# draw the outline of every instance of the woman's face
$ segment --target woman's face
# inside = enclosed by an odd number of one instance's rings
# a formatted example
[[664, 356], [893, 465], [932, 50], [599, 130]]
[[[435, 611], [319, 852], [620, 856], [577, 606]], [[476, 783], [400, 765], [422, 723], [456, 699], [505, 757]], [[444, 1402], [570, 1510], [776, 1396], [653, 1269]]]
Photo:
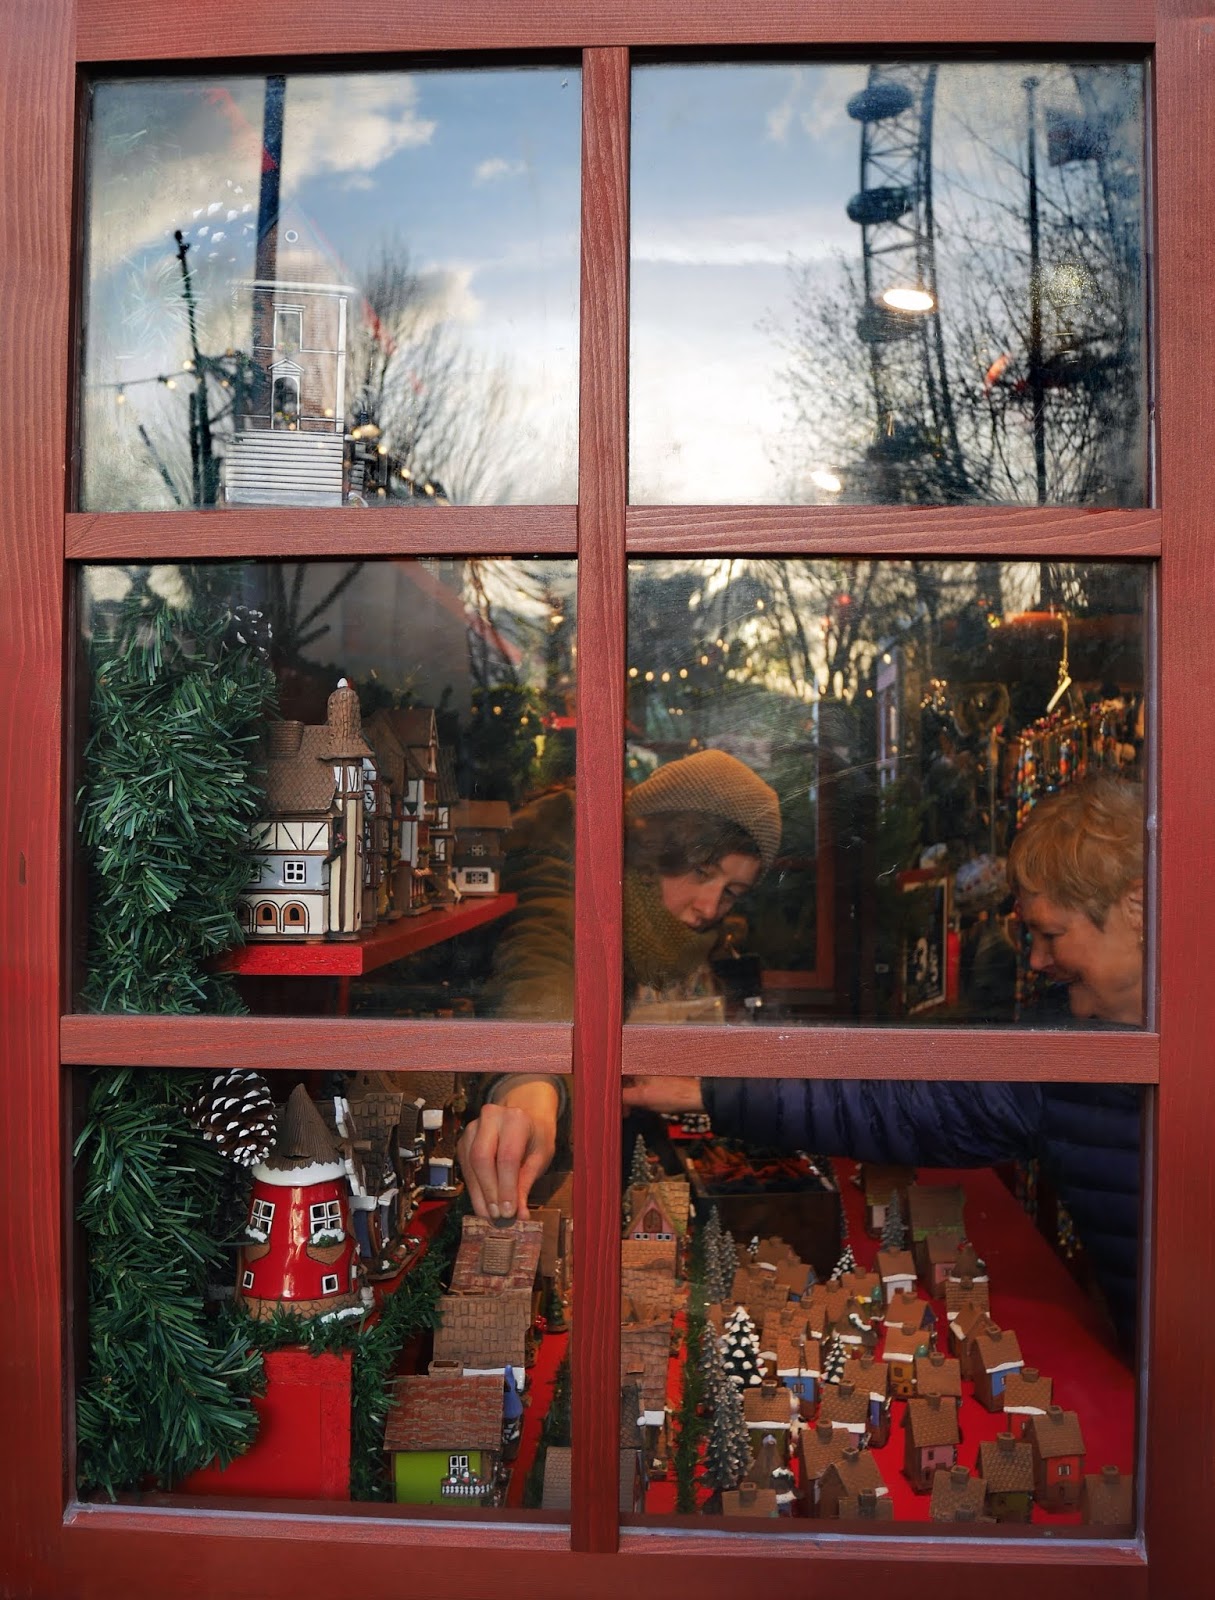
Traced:
[[1052, 981], [1068, 984], [1071, 1011], [1074, 1015], [1127, 1024], [1141, 1024], [1143, 1019], [1142, 894], [1135, 888], [1110, 908], [1104, 927], [1098, 928], [1085, 911], [1061, 907], [1043, 894], [1022, 895], [1019, 905], [1020, 917], [1030, 936], [1030, 968]]
[[760, 874], [761, 863], [758, 857], [732, 852], [713, 864], [696, 867], [677, 875], [660, 875], [659, 880], [663, 905], [681, 923], [698, 932], [710, 928], [729, 912], [736, 900], [754, 884]]

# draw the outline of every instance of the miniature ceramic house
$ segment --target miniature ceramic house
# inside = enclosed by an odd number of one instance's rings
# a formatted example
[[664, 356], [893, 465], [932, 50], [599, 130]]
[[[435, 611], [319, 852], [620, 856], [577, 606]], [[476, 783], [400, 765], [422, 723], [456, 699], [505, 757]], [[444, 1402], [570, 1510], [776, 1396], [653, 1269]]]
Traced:
[[1132, 1534], [1134, 1527], [1133, 1480], [1130, 1475], [1121, 1474], [1116, 1465], [1104, 1465], [1099, 1474], [1086, 1474], [1083, 1480], [1080, 1501], [1081, 1522], [1086, 1525], [1097, 1526], [1127, 1534]]
[[1077, 1414], [1052, 1404], [1045, 1414], [1031, 1418], [1027, 1431], [1033, 1452], [1036, 1497], [1039, 1504], [1050, 1511], [1078, 1506], [1084, 1477], [1085, 1448]]
[[938, 1395], [952, 1400], [959, 1408], [963, 1402], [960, 1361], [934, 1350], [929, 1356], [916, 1358], [915, 1367], [916, 1396], [923, 1397]]
[[955, 1357], [960, 1361], [963, 1377], [971, 1380], [975, 1380], [978, 1358], [976, 1350], [977, 1339], [995, 1325], [987, 1311], [977, 1305], [969, 1304], [960, 1309], [950, 1321], [950, 1348]]
[[776, 1493], [770, 1488], [761, 1488], [749, 1480], [744, 1480], [736, 1490], [724, 1491], [721, 1497], [723, 1516], [734, 1516], [756, 1518], [775, 1518], [778, 1514]]
[[870, 1448], [880, 1449], [888, 1442], [891, 1428], [891, 1402], [889, 1369], [886, 1363], [867, 1354], [857, 1359], [851, 1359], [846, 1362], [841, 1382], [841, 1388], [846, 1384], [852, 1384], [857, 1392], [867, 1397], [868, 1404], [866, 1428]]
[[744, 1391], [744, 1416], [753, 1455], [758, 1456], [766, 1436], [774, 1439], [783, 1460], [787, 1459], [790, 1451], [791, 1428], [794, 1412], [789, 1390], [772, 1378], [767, 1378], [760, 1385], [750, 1387]]
[[641, 1372], [622, 1380], [620, 1401], [618, 1512], [638, 1514], [644, 1512], [647, 1483], [646, 1462], [641, 1423], [642, 1405]]
[[916, 1183], [909, 1187], [907, 1193], [909, 1234], [920, 1277], [927, 1283], [931, 1278], [931, 1266], [926, 1245], [929, 1235], [936, 1233], [951, 1233], [957, 1240], [965, 1237], [964, 1213], [965, 1192], [960, 1185], [941, 1185]]
[[915, 1262], [911, 1252], [906, 1250], [896, 1251], [880, 1250], [876, 1257], [876, 1267], [882, 1283], [884, 1301], [888, 1302], [891, 1296], [900, 1292], [908, 1294], [914, 1293], [917, 1275]]
[[405, 1094], [389, 1086], [380, 1074], [357, 1073], [346, 1086], [346, 1093], [332, 1100], [335, 1133], [351, 1189], [351, 1223], [364, 1269], [371, 1277], [390, 1278], [402, 1270], [408, 1253], [404, 1241], [405, 1228], [413, 1209], [412, 1168], [401, 1156], [401, 1125], [408, 1120]]
[[870, 1403], [868, 1392], [857, 1389], [853, 1383], [841, 1380], [838, 1384], [827, 1383], [823, 1387], [818, 1416], [820, 1422], [829, 1422], [832, 1427], [849, 1435], [851, 1442], [859, 1447], [864, 1444], [868, 1430]]
[[781, 1332], [775, 1340], [775, 1376], [797, 1399], [801, 1414], [808, 1419], [819, 1397], [821, 1378], [821, 1348], [818, 1341], [805, 1338], [804, 1333], [797, 1339]]
[[438, 1303], [438, 1322], [434, 1336], [434, 1353], [436, 1360], [458, 1363], [466, 1376], [495, 1374], [505, 1377], [509, 1368], [516, 1388], [522, 1390], [525, 1381], [526, 1337], [532, 1318], [532, 1302], [530, 1289], [514, 1289], [506, 1292], [441, 1296]]
[[849, 1447], [827, 1467], [822, 1476], [819, 1506], [819, 1515], [825, 1518], [840, 1517], [842, 1502], [857, 1499], [866, 1489], [879, 1496], [889, 1493], [877, 1462], [872, 1452]]
[[1005, 1384], [1003, 1396], [1006, 1425], [1017, 1440], [1026, 1437], [1028, 1426], [1033, 1417], [1045, 1415], [1052, 1402], [1053, 1379], [1041, 1375], [1036, 1368], [1023, 1367], [1020, 1371], [1009, 1374]]
[[979, 1473], [986, 1485], [986, 1512], [998, 1522], [1029, 1522], [1032, 1516], [1034, 1473], [1032, 1449], [1028, 1442], [1015, 1440], [1009, 1431], [998, 1435], [995, 1441], [986, 1440], [981, 1443], [979, 1455]]
[[667, 1421], [667, 1378], [670, 1356], [671, 1320], [669, 1316], [648, 1318], [630, 1303], [624, 1311], [620, 1333], [622, 1382], [634, 1381], [638, 1383], [641, 1397], [641, 1408], [638, 1415], [647, 1462], [647, 1479], [654, 1475], [654, 1470], [665, 1473], [668, 1444]]
[[949, 1469], [934, 1472], [930, 1486], [931, 1490], [930, 1519], [936, 1522], [965, 1522], [982, 1520], [986, 1496], [986, 1486], [981, 1478], [972, 1477], [965, 1466], [956, 1465]]
[[266, 1159], [253, 1168], [248, 1220], [239, 1258], [236, 1296], [254, 1318], [266, 1321], [282, 1310], [306, 1318], [364, 1314], [356, 1282], [355, 1243], [348, 1231], [348, 1187], [346, 1169], [333, 1140], [303, 1085], [297, 1085], [288, 1102], [278, 1143]]
[[798, 1440], [802, 1509], [807, 1516], [820, 1516], [822, 1500], [822, 1480], [829, 1466], [842, 1456], [845, 1449], [851, 1448], [849, 1434], [843, 1430], [837, 1430], [828, 1422], [819, 1422], [813, 1430], [802, 1430]]
[[907, 1166], [887, 1165], [866, 1162], [863, 1166], [861, 1176], [865, 1207], [865, 1229], [871, 1237], [880, 1238], [886, 1220], [892, 1195], [898, 1194], [905, 1214], [905, 1192], [915, 1179], [915, 1169]]
[[927, 1233], [920, 1246], [925, 1270], [922, 1274], [926, 1291], [933, 1296], [943, 1295], [947, 1278], [953, 1273], [963, 1241], [959, 1233], [951, 1229], [938, 1229]]
[[882, 1357], [890, 1373], [890, 1387], [892, 1395], [897, 1398], [908, 1398], [915, 1393], [915, 1363], [917, 1357], [926, 1357], [930, 1352], [930, 1337], [926, 1330], [910, 1324], [892, 1325], [888, 1320]]
[[501, 873], [504, 862], [504, 839], [510, 824], [510, 809], [507, 802], [498, 800], [474, 800], [460, 799], [452, 806], [450, 821], [455, 834], [452, 857], [453, 879], [455, 888], [463, 895], [493, 895], [500, 891]]
[[431, 1505], [491, 1502], [502, 1445], [503, 1400], [501, 1379], [495, 1376], [471, 1377], [407, 1376], [397, 1380], [385, 1427], [384, 1449], [389, 1453], [395, 1499], [402, 1504]]
[[977, 1336], [974, 1349], [973, 1368], [975, 1398], [989, 1411], [1003, 1411], [1005, 1386], [1010, 1375], [1021, 1370], [1024, 1363], [1015, 1332], [992, 1325]]
[[950, 1400], [936, 1395], [920, 1399], [909, 1399], [903, 1422], [905, 1433], [904, 1472], [917, 1493], [926, 1493], [932, 1488], [934, 1473], [952, 1468], [956, 1464], [960, 1437], [957, 1406]]
[[357, 694], [344, 678], [329, 699], [326, 724], [311, 726], [290, 719], [270, 725], [266, 761], [266, 809], [256, 828], [250, 884], [239, 898], [239, 913], [246, 936], [255, 939], [353, 939], [363, 926], [363, 813], [364, 763], [372, 754], [362, 735]]

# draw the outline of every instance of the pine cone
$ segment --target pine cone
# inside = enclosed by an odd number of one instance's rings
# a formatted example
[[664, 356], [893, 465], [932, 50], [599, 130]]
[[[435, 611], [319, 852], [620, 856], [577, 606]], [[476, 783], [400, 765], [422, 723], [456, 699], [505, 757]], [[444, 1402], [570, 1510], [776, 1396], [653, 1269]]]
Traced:
[[252, 1070], [232, 1070], [218, 1075], [187, 1109], [188, 1119], [205, 1139], [216, 1144], [221, 1154], [239, 1165], [251, 1167], [266, 1159], [278, 1140], [277, 1114], [266, 1080]]

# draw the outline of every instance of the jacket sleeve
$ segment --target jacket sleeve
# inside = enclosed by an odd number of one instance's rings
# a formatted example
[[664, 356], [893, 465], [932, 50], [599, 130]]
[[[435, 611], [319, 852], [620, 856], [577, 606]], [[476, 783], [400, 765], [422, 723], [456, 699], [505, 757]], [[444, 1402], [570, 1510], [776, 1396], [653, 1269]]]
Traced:
[[503, 1018], [566, 1021], [573, 1017], [573, 795], [567, 790], [542, 797], [515, 817], [507, 838], [502, 890], [518, 895], [518, 903], [496, 943], [487, 999], [495, 1015]]
[[702, 1079], [702, 1095], [715, 1132], [763, 1147], [849, 1157], [879, 1163], [951, 1167], [981, 1166], [1037, 1153], [1042, 1114], [1042, 1096], [1039, 1084], [879, 1080], [710, 1079]]

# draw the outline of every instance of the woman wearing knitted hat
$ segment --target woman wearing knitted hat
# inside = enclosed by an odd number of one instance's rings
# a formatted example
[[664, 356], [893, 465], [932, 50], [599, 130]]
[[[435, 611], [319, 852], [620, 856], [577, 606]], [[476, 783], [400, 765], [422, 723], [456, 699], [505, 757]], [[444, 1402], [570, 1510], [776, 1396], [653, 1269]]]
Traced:
[[[629, 793], [625, 803], [624, 962], [626, 1013], [642, 988], [660, 992], [685, 980], [706, 963], [724, 917], [774, 861], [781, 840], [777, 794], [742, 762], [722, 751], [707, 750], [663, 766]], [[514, 820], [502, 887], [518, 894], [519, 904], [496, 949], [490, 991], [499, 1016], [565, 1021], [573, 1012], [573, 795], [567, 790], [542, 798]], [[489, 1216], [527, 1215], [526, 1200], [532, 1183], [551, 1161], [564, 1091], [559, 1079], [522, 1073], [499, 1080], [476, 1121], [468, 1123], [460, 1142], [461, 1165], [475, 1210]]]

